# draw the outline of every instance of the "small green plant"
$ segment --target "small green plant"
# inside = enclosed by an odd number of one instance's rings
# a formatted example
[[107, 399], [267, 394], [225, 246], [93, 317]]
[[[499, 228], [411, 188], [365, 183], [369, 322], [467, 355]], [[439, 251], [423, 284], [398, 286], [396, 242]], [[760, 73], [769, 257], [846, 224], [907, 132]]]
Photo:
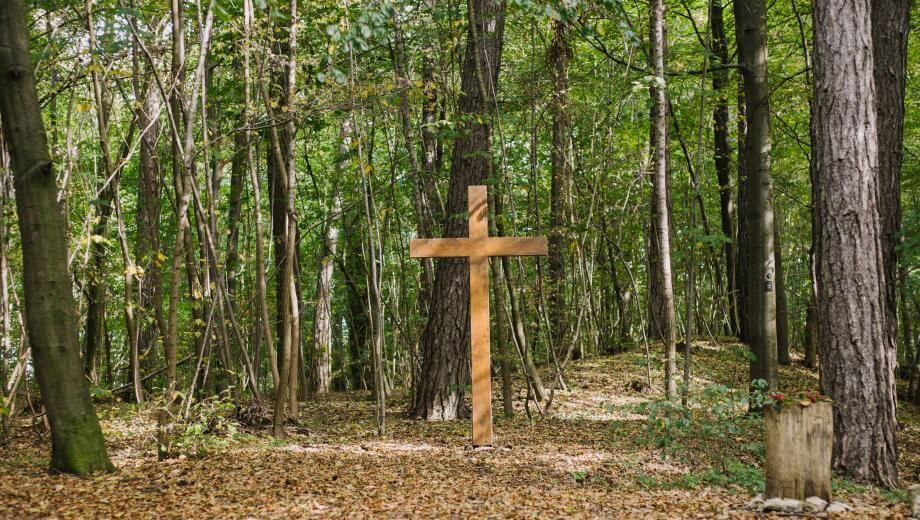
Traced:
[[638, 475], [635, 482], [646, 489], [654, 489], [669, 490], [673, 489], [690, 490], [699, 488], [702, 482], [699, 476], [689, 473], [685, 473], [669, 479], [664, 479], [645, 474]]
[[856, 483], [846, 478], [840, 477], [832, 478], [832, 491], [837, 492], [841, 491], [850, 494], [861, 494], [867, 492], [868, 488], [867, 487]]
[[[705, 473], [693, 472], [694, 477], [683, 477], [681, 481], [669, 480], [667, 484], [672, 487], [691, 488], [705, 482], [714, 485], [733, 485], [752, 490], [763, 489], [763, 477], [756, 465], [741, 460], [748, 459], [761, 460], [764, 454], [764, 445], [753, 437], [760, 423], [758, 414], [750, 412], [753, 402], [756, 406], [773, 405], [773, 398], [766, 393], [766, 382], [756, 380], [749, 389], [736, 389], [720, 384], [710, 384], [692, 400], [693, 408], [688, 409], [675, 402], [664, 400], [648, 401], [633, 408], [646, 417], [643, 433], [636, 441], [653, 445], [671, 455], [681, 455], [692, 465], [705, 464]], [[688, 447], [683, 452], [676, 449], [684, 446]]]
[[235, 411], [235, 405], [227, 394], [211, 397], [193, 403], [187, 417], [175, 425], [180, 432], [175, 445], [181, 451], [190, 455], [200, 455], [227, 447], [238, 435], [237, 421], [232, 417]]
[[90, 387], [90, 394], [94, 400], [110, 400], [114, 397], [112, 392], [110, 389], [95, 385]]
[[641, 486], [647, 489], [656, 489], [661, 487], [661, 482], [655, 477], [644, 474], [641, 474], [636, 477], [636, 482]]
[[723, 469], [711, 469], [703, 474], [702, 479], [709, 484], [725, 487], [733, 485], [743, 488], [753, 493], [762, 492], [764, 488], [764, 477], [762, 471], [753, 465], [746, 464], [736, 459], [728, 459], [725, 464]]
[[653, 444], [658, 448], [667, 449], [671, 448], [690, 425], [691, 421], [689, 411], [678, 403], [663, 399], [640, 403], [636, 408], [637, 412], [646, 415], [646, 421], [644, 431], [644, 441]]
[[571, 474], [572, 479], [577, 483], [582, 484], [580, 483], [585, 483], [588, 479], [590, 475], [587, 470], [578, 470], [576, 471], [572, 471]]
[[880, 490], [880, 495], [892, 504], [902, 503], [907, 503], [909, 500], [909, 493], [906, 489], [898, 488], [886, 488]]

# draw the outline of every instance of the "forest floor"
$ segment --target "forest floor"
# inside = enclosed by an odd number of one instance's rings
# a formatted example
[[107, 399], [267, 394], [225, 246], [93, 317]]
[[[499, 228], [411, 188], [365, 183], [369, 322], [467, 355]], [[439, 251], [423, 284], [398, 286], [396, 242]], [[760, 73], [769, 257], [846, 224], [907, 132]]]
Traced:
[[[300, 426], [283, 443], [269, 439], [270, 429], [238, 425], [217, 402], [202, 407], [176, 446], [180, 456], [159, 463], [156, 458], [154, 413], [123, 404], [103, 404], [98, 408], [117, 472], [88, 478], [48, 474], [49, 441], [25, 425], [0, 452], [0, 517], [138, 518], [447, 517], [757, 518], [745, 505], [762, 486], [762, 419], [743, 418], [740, 414], [712, 415], [740, 395], [747, 375], [747, 357], [739, 347], [700, 343], [693, 346], [692, 400], [699, 403], [689, 422], [671, 421], [669, 429], [648, 417], [668, 412], [655, 405], [656, 394], [644, 388], [648, 372], [643, 349], [571, 363], [566, 372], [568, 390], [556, 392], [552, 417], [527, 419], [523, 383], [517, 380], [515, 419], [501, 416], [500, 381], [496, 381], [495, 447], [484, 451], [469, 448], [470, 422], [431, 423], [406, 419], [404, 399], [393, 397], [387, 420], [387, 436], [377, 438], [373, 404], [367, 393], [336, 394], [303, 403]], [[906, 494], [900, 490], [880, 490], [835, 478], [833, 498], [846, 502], [852, 511], [834, 518], [906, 518]], [[900, 468], [903, 486], [920, 481], [920, 409], [900, 402]], [[816, 374], [795, 364], [780, 369], [784, 390], [816, 388]], [[661, 379], [660, 365], [654, 359], [651, 375], [655, 388]]]

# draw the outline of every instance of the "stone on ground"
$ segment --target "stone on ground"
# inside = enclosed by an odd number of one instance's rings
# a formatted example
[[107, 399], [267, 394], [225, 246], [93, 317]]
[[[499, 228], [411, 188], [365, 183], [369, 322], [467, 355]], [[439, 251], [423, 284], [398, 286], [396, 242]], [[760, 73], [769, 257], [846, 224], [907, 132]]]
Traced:
[[911, 513], [914, 519], [920, 519], [920, 484], [915, 484], [909, 487], [909, 492], [911, 503]]
[[804, 503], [804, 511], [807, 513], [817, 513], [821, 512], [825, 510], [828, 504], [828, 502], [817, 496], [813, 496], [807, 498]]
[[849, 511], [849, 506], [842, 502], [834, 501], [829, 504], [825, 510], [825, 512], [830, 513], [841, 513]]
[[803, 512], [803, 502], [799, 500], [790, 498], [770, 498], [764, 501], [763, 508], [763, 512], [798, 513]]

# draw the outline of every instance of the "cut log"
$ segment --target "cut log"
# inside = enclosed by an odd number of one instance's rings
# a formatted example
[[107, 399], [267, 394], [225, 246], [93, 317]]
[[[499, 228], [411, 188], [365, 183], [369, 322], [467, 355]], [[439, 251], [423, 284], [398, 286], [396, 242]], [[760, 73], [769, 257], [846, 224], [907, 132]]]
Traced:
[[815, 496], [831, 502], [831, 460], [833, 436], [832, 404], [828, 401], [808, 402], [807, 406], [794, 402], [778, 408], [772, 407], [765, 408], [765, 462], [766, 498], [780, 497], [804, 500], [808, 497]]

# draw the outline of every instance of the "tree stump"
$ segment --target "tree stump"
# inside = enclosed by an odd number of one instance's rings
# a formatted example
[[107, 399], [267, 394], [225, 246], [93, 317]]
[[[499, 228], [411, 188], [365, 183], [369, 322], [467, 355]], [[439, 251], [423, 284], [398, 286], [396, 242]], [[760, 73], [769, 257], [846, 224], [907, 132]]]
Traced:
[[828, 401], [813, 402], [806, 400], [801, 402], [791, 402], [778, 409], [770, 406], [765, 409], [765, 498], [790, 498], [801, 500], [815, 496], [831, 502], [831, 464], [833, 433], [832, 403]]

